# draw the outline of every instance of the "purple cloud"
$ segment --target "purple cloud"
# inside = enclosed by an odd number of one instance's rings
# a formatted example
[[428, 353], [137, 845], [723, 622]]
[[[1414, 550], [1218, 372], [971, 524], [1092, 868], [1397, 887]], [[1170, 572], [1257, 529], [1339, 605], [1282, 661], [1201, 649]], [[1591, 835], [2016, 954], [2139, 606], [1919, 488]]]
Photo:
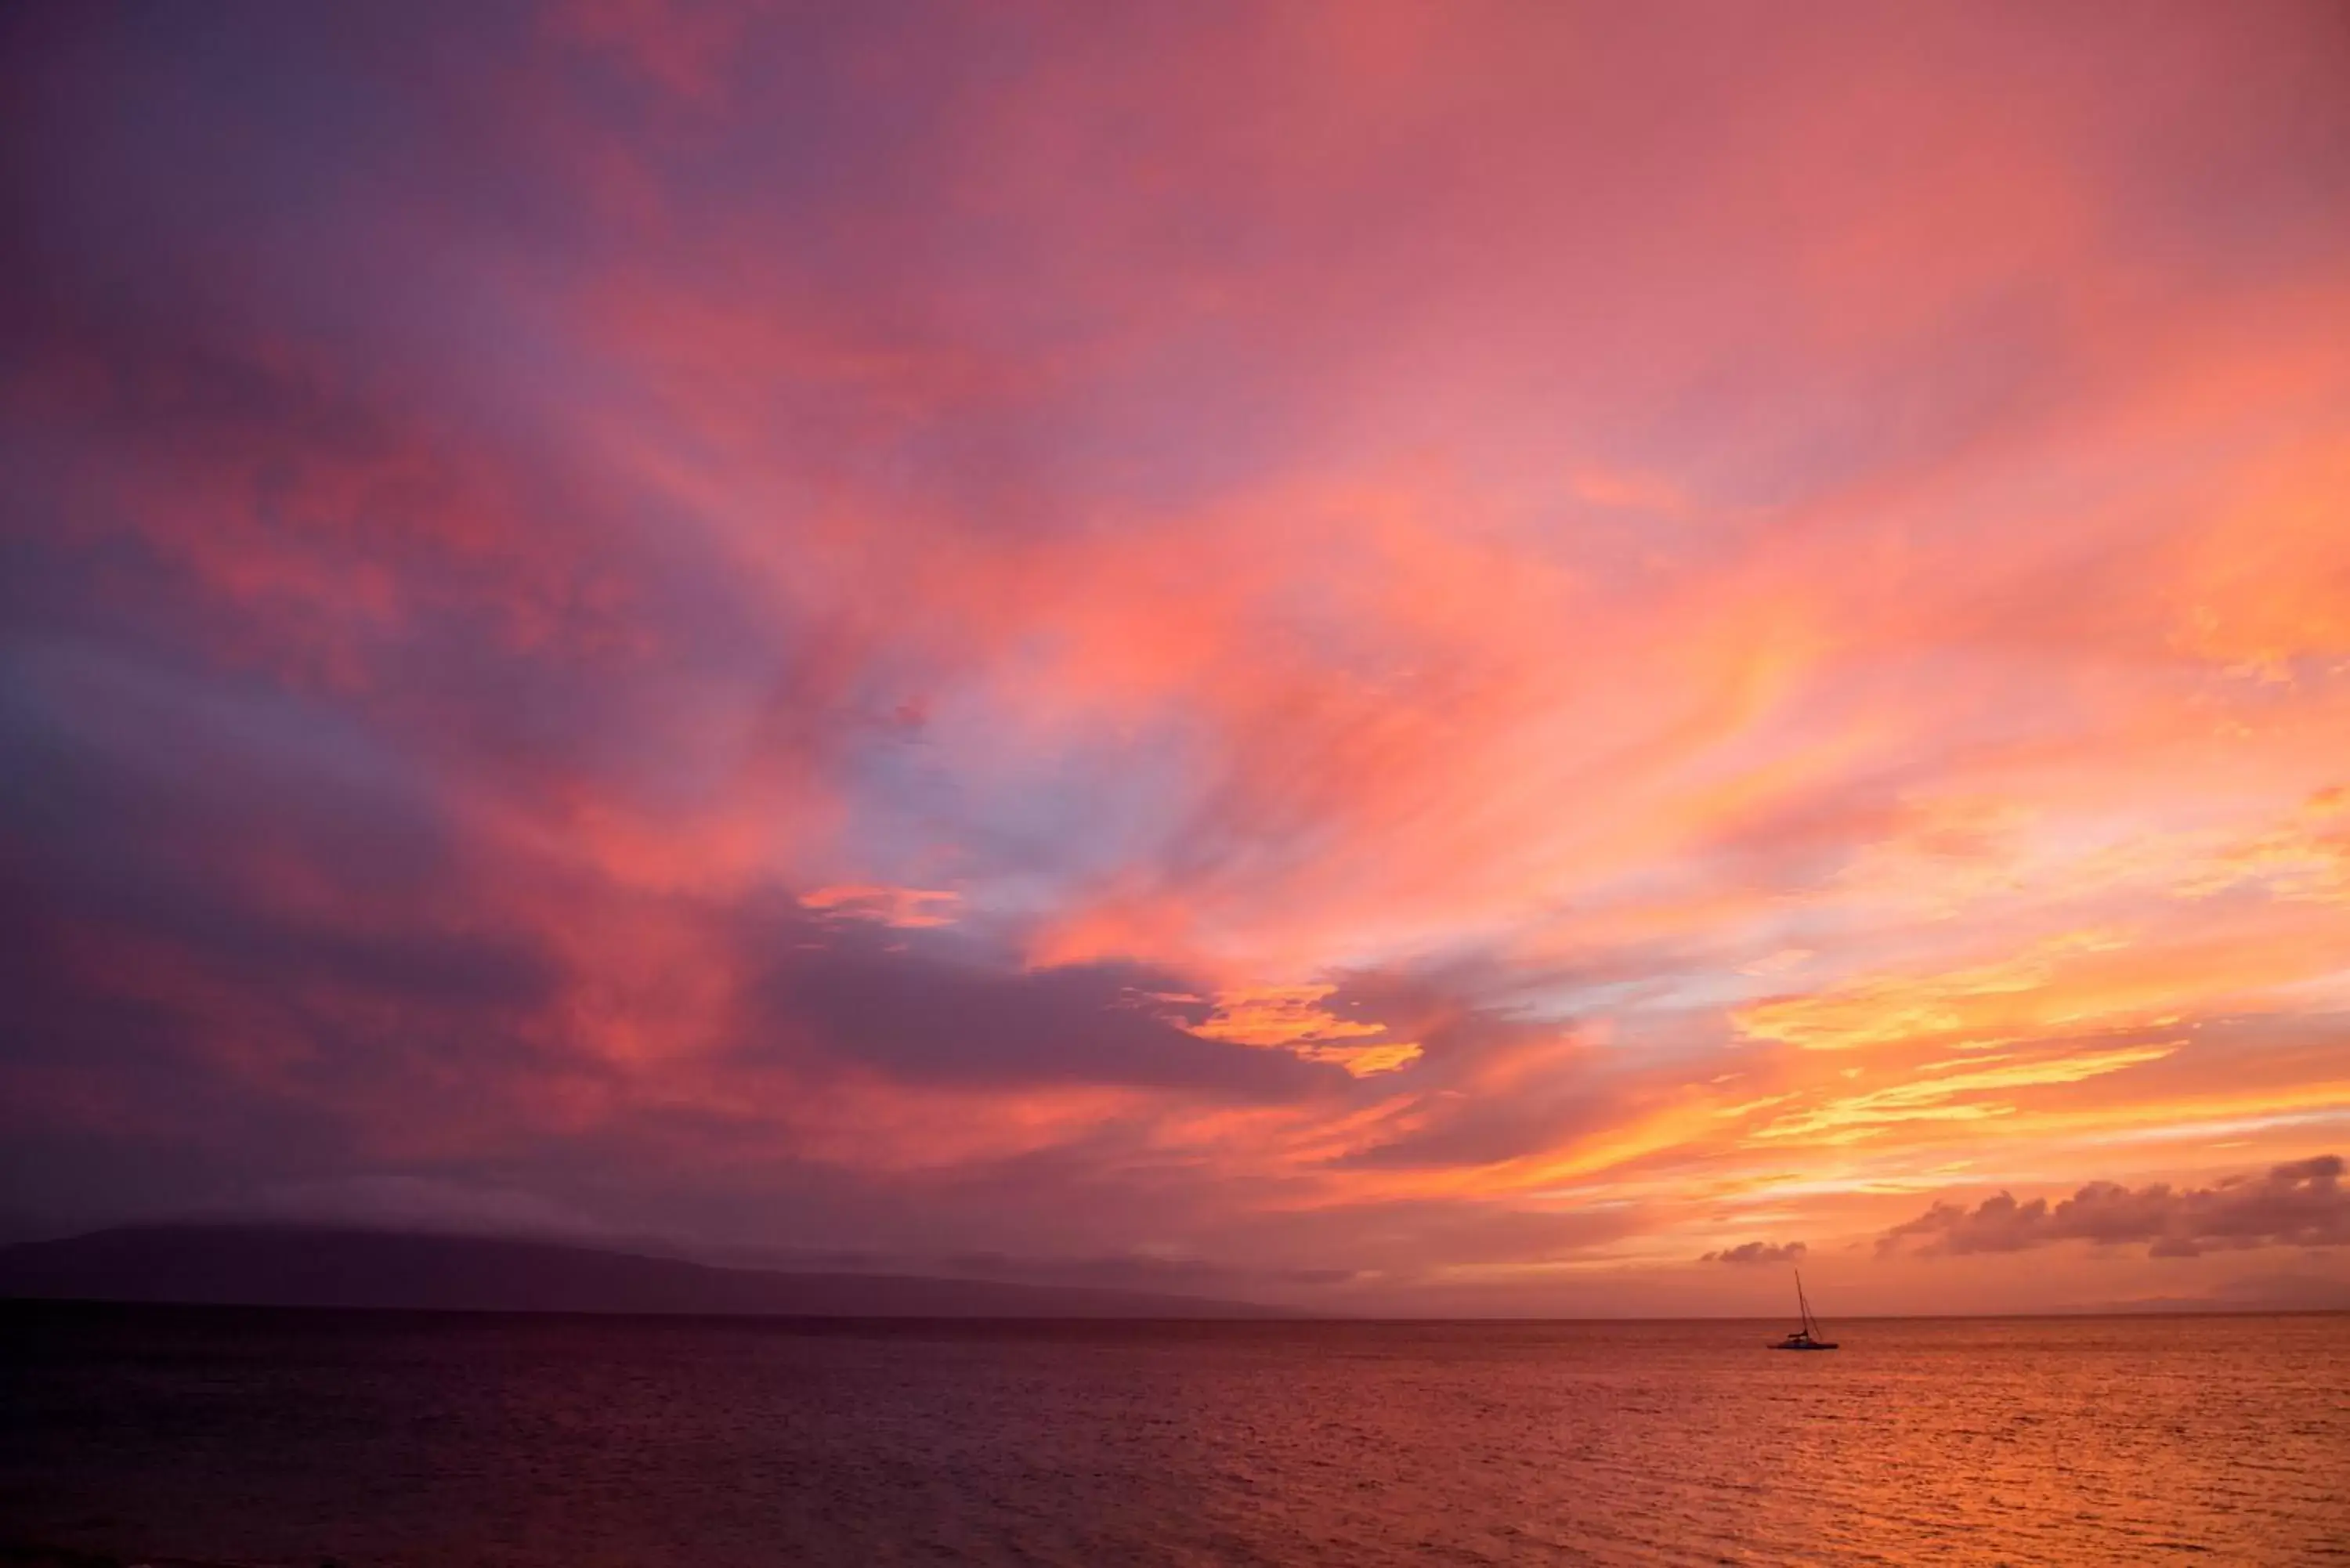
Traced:
[[1804, 1242], [1797, 1241], [1776, 1245], [1760, 1241], [1751, 1241], [1732, 1248], [1703, 1254], [1700, 1261], [1742, 1266], [1773, 1265], [1795, 1262], [1803, 1258], [1808, 1251]]
[[2013, 1252], [2074, 1240], [2106, 1246], [2147, 1242], [2150, 1257], [2192, 1257], [2207, 1250], [2236, 1250], [2272, 1245], [2350, 1246], [2350, 1192], [2340, 1184], [2345, 1160], [2334, 1154], [2278, 1165], [2262, 1177], [2235, 1179], [2207, 1189], [2175, 1189], [2159, 1182], [2136, 1190], [2109, 1181], [2094, 1182], [2052, 1206], [2045, 1198], [2022, 1202], [2004, 1190], [1970, 1210], [1957, 1204], [1936, 1203], [1927, 1212], [1886, 1232], [1877, 1244], [1880, 1255], [1896, 1251], [1914, 1238], [1922, 1254], [1943, 1255]]

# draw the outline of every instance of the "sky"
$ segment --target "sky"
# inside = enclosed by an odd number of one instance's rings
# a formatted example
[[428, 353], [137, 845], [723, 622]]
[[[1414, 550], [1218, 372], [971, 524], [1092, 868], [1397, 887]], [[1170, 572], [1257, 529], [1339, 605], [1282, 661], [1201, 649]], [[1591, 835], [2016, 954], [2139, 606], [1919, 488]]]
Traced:
[[731, 1261], [1185, 1289], [1345, 1312], [1586, 1315], [1784, 1312], [1795, 1261], [1821, 1313], [2039, 1310], [2137, 1302], [2350, 1299], [2350, 18], [2337, 5], [1086, 5], [778, 6], [656, 0], [161, 6], [36, 1], [0, 26], [0, 1210], [18, 1237], [158, 1216], [254, 1214], [556, 1235]]

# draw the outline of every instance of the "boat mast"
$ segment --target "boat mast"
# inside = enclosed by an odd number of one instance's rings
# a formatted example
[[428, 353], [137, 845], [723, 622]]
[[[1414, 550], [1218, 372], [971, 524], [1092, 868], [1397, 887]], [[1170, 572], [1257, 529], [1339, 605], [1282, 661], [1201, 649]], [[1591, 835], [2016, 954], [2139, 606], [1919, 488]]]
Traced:
[[1808, 1337], [1812, 1333], [1812, 1321], [1809, 1316], [1807, 1301], [1804, 1295], [1801, 1282], [1799, 1268], [1795, 1272], [1799, 1301], [1799, 1312], [1802, 1332]]

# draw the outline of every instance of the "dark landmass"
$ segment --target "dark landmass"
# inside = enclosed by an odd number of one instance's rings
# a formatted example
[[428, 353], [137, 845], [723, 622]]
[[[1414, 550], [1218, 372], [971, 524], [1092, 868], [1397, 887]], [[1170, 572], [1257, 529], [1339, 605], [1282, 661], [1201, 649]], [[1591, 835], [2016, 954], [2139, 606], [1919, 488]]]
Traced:
[[2227, 1282], [2212, 1293], [2197, 1296], [2156, 1296], [2103, 1303], [2074, 1309], [2084, 1313], [2118, 1314], [2288, 1314], [2350, 1311], [2350, 1281], [2309, 1274], [2273, 1273], [2247, 1277]]
[[[142, 1555], [129, 1559], [111, 1552], [87, 1551], [72, 1547], [25, 1542], [0, 1542], [0, 1568], [240, 1568], [239, 1564], [170, 1556]], [[321, 1568], [342, 1568], [336, 1560], [327, 1559]]]
[[529, 1240], [288, 1226], [207, 1224], [125, 1227], [68, 1239], [0, 1247], [0, 1298], [325, 1308], [818, 1317], [1228, 1319], [1295, 1316], [1274, 1307], [1181, 1295], [961, 1279], [851, 1273], [797, 1273], [729, 1268]]

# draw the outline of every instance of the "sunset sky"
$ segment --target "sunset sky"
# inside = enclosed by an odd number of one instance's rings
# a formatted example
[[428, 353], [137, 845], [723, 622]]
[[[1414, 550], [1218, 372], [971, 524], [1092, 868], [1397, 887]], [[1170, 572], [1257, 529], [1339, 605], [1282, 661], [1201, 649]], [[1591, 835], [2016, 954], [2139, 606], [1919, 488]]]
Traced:
[[14, 5], [0, 22], [0, 1137], [2, 1240], [157, 1215], [261, 1213], [550, 1233], [731, 1260], [1139, 1285], [1370, 1313], [1779, 1313], [1795, 1249], [1824, 1313], [2022, 1308], [2349, 1289], [2350, 843], [2350, 14], [2338, 5], [1070, 5], [300, 4]]

